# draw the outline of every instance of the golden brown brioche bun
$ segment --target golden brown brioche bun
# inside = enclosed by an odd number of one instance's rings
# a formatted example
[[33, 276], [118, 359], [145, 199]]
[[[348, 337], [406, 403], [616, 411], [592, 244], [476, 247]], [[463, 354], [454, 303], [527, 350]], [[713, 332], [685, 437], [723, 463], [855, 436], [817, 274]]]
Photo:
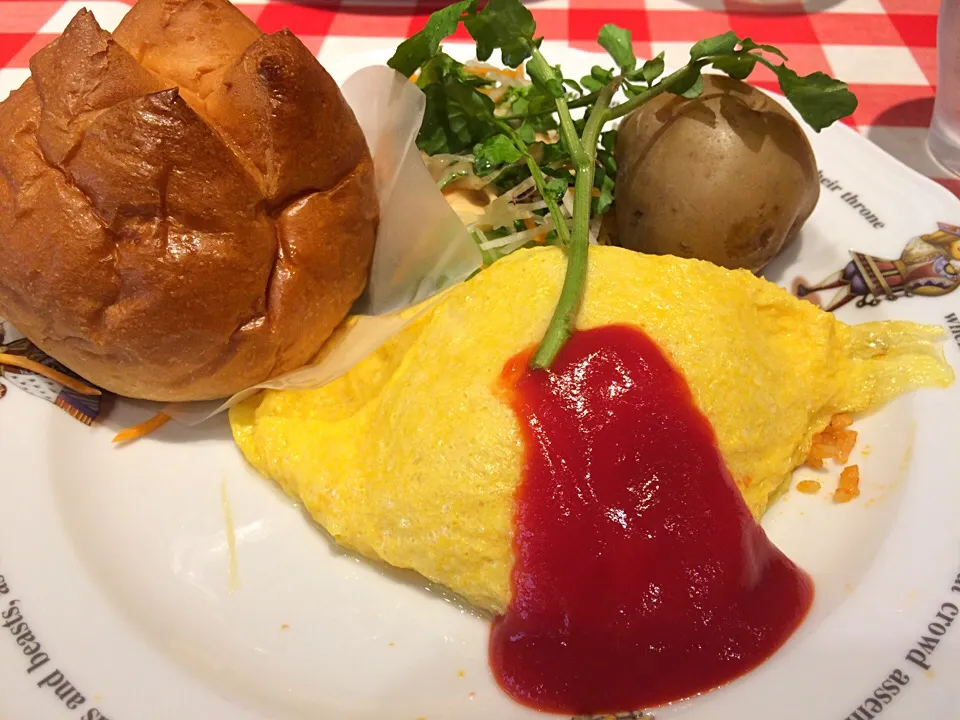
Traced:
[[220, 398], [309, 362], [365, 288], [379, 218], [372, 163], [361, 129], [333, 79], [289, 31], [266, 35], [226, 0], [139, 0], [112, 35], [101, 29], [90, 12], [80, 10], [60, 37], [31, 58], [31, 78], [0, 105], [0, 314], [49, 354], [100, 387], [127, 396], [166, 402]]

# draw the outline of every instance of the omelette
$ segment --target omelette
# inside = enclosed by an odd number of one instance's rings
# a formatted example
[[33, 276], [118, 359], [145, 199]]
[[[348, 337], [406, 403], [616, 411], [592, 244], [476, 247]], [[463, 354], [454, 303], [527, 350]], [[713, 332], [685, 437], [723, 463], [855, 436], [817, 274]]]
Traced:
[[[559, 248], [542, 247], [514, 253], [413, 312], [411, 324], [344, 375], [321, 388], [303, 391], [267, 391], [232, 408], [230, 419], [235, 440], [250, 464], [299, 501], [339, 544], [369, 557], [416, 572], [458, 594], [477, 607], [501, 615], [511, 602], [515, 494], [524, 470], [524, 449], [519, 421], [504, 396], [500, 378], [507, 360], [541, 340], [562, 284], [567, 259]], [[938, 346], [941, 329], [897, 320], [850, 325], [745, 270], [731, 271], [703, 261], [645, 255], [614, 247], [591, 247], [587, 284], [576, 325], [582, 330], [615, 324], [637, 327], [653, 340], [686, 380], [695, 403], [714, 430], [718, 448], [750, 512], [758, 520], [807, 456], [813, 439], [836, 414], [869, 411], [916, 387], [948, 385], [954, 377]]]

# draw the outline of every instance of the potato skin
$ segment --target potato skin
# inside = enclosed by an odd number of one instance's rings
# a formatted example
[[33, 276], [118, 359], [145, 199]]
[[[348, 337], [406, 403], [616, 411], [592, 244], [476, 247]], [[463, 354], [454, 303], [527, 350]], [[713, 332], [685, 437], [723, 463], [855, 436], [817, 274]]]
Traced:
[[627, 117], [621, 125], [616, 143], [617, 177], [615, 204], [618, 242], [625, 247], [642, 252], [703, 259], [728, 268], [747, 268], [756, 273], [791, 242], [816, 205], [820, 189], [816, 162], [810, 144], [797, 122], [775, 101], [753, 87], [725, 76], [704, 75], [704, 93], [693, 101], [670, 95], [658, 96]]

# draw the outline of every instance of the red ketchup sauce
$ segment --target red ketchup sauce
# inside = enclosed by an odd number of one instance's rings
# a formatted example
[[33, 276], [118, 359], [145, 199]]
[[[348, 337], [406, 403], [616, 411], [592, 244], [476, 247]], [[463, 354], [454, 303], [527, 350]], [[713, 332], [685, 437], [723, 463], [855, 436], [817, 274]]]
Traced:
[[610, 326], [575, 333], [548, 372], [528, 369], [529, 351], [511, 359], [502, 376], [523, 431], [526, 463], [516, 500], [513, 597], [506, 614], [494, 621], [490, 644], [490, 665], [501, 687], [516, 700], [534, 708], [570, 714], [608, 712], [647, 708], [707, 691], [749, 671], [775, 652], [799, 625], [813, 600], [812, 580], [772, 545], [745, 505], [718, 450], [712, 427], [695, 405], [685, 380], [648, 336], [629, 326]]

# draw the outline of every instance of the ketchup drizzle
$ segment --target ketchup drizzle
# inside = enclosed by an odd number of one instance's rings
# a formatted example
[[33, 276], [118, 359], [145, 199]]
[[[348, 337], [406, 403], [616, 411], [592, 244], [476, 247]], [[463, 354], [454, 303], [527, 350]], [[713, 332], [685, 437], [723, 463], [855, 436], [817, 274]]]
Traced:
[[526, 468], [516, 499], [513, 597], [506, 614], [494, 622], [490, 643], [490, 664], [501, 687], [516, 700], [538, 709], [573, 714], [645, 709], [709, 690], [750, 670], [774, 653], [799, 625], [813, 600], [812, 581], [772, 544], [750, 514], [726, 468], [710, 424], [694, 404], [686, 381], [645, 334], [629, 326], [609, 326], [576, 333], [566, 344], [549, 372], [528, 369], [529, 352], [514, 357], [503, 369], [511, 403], [523, 429]]

